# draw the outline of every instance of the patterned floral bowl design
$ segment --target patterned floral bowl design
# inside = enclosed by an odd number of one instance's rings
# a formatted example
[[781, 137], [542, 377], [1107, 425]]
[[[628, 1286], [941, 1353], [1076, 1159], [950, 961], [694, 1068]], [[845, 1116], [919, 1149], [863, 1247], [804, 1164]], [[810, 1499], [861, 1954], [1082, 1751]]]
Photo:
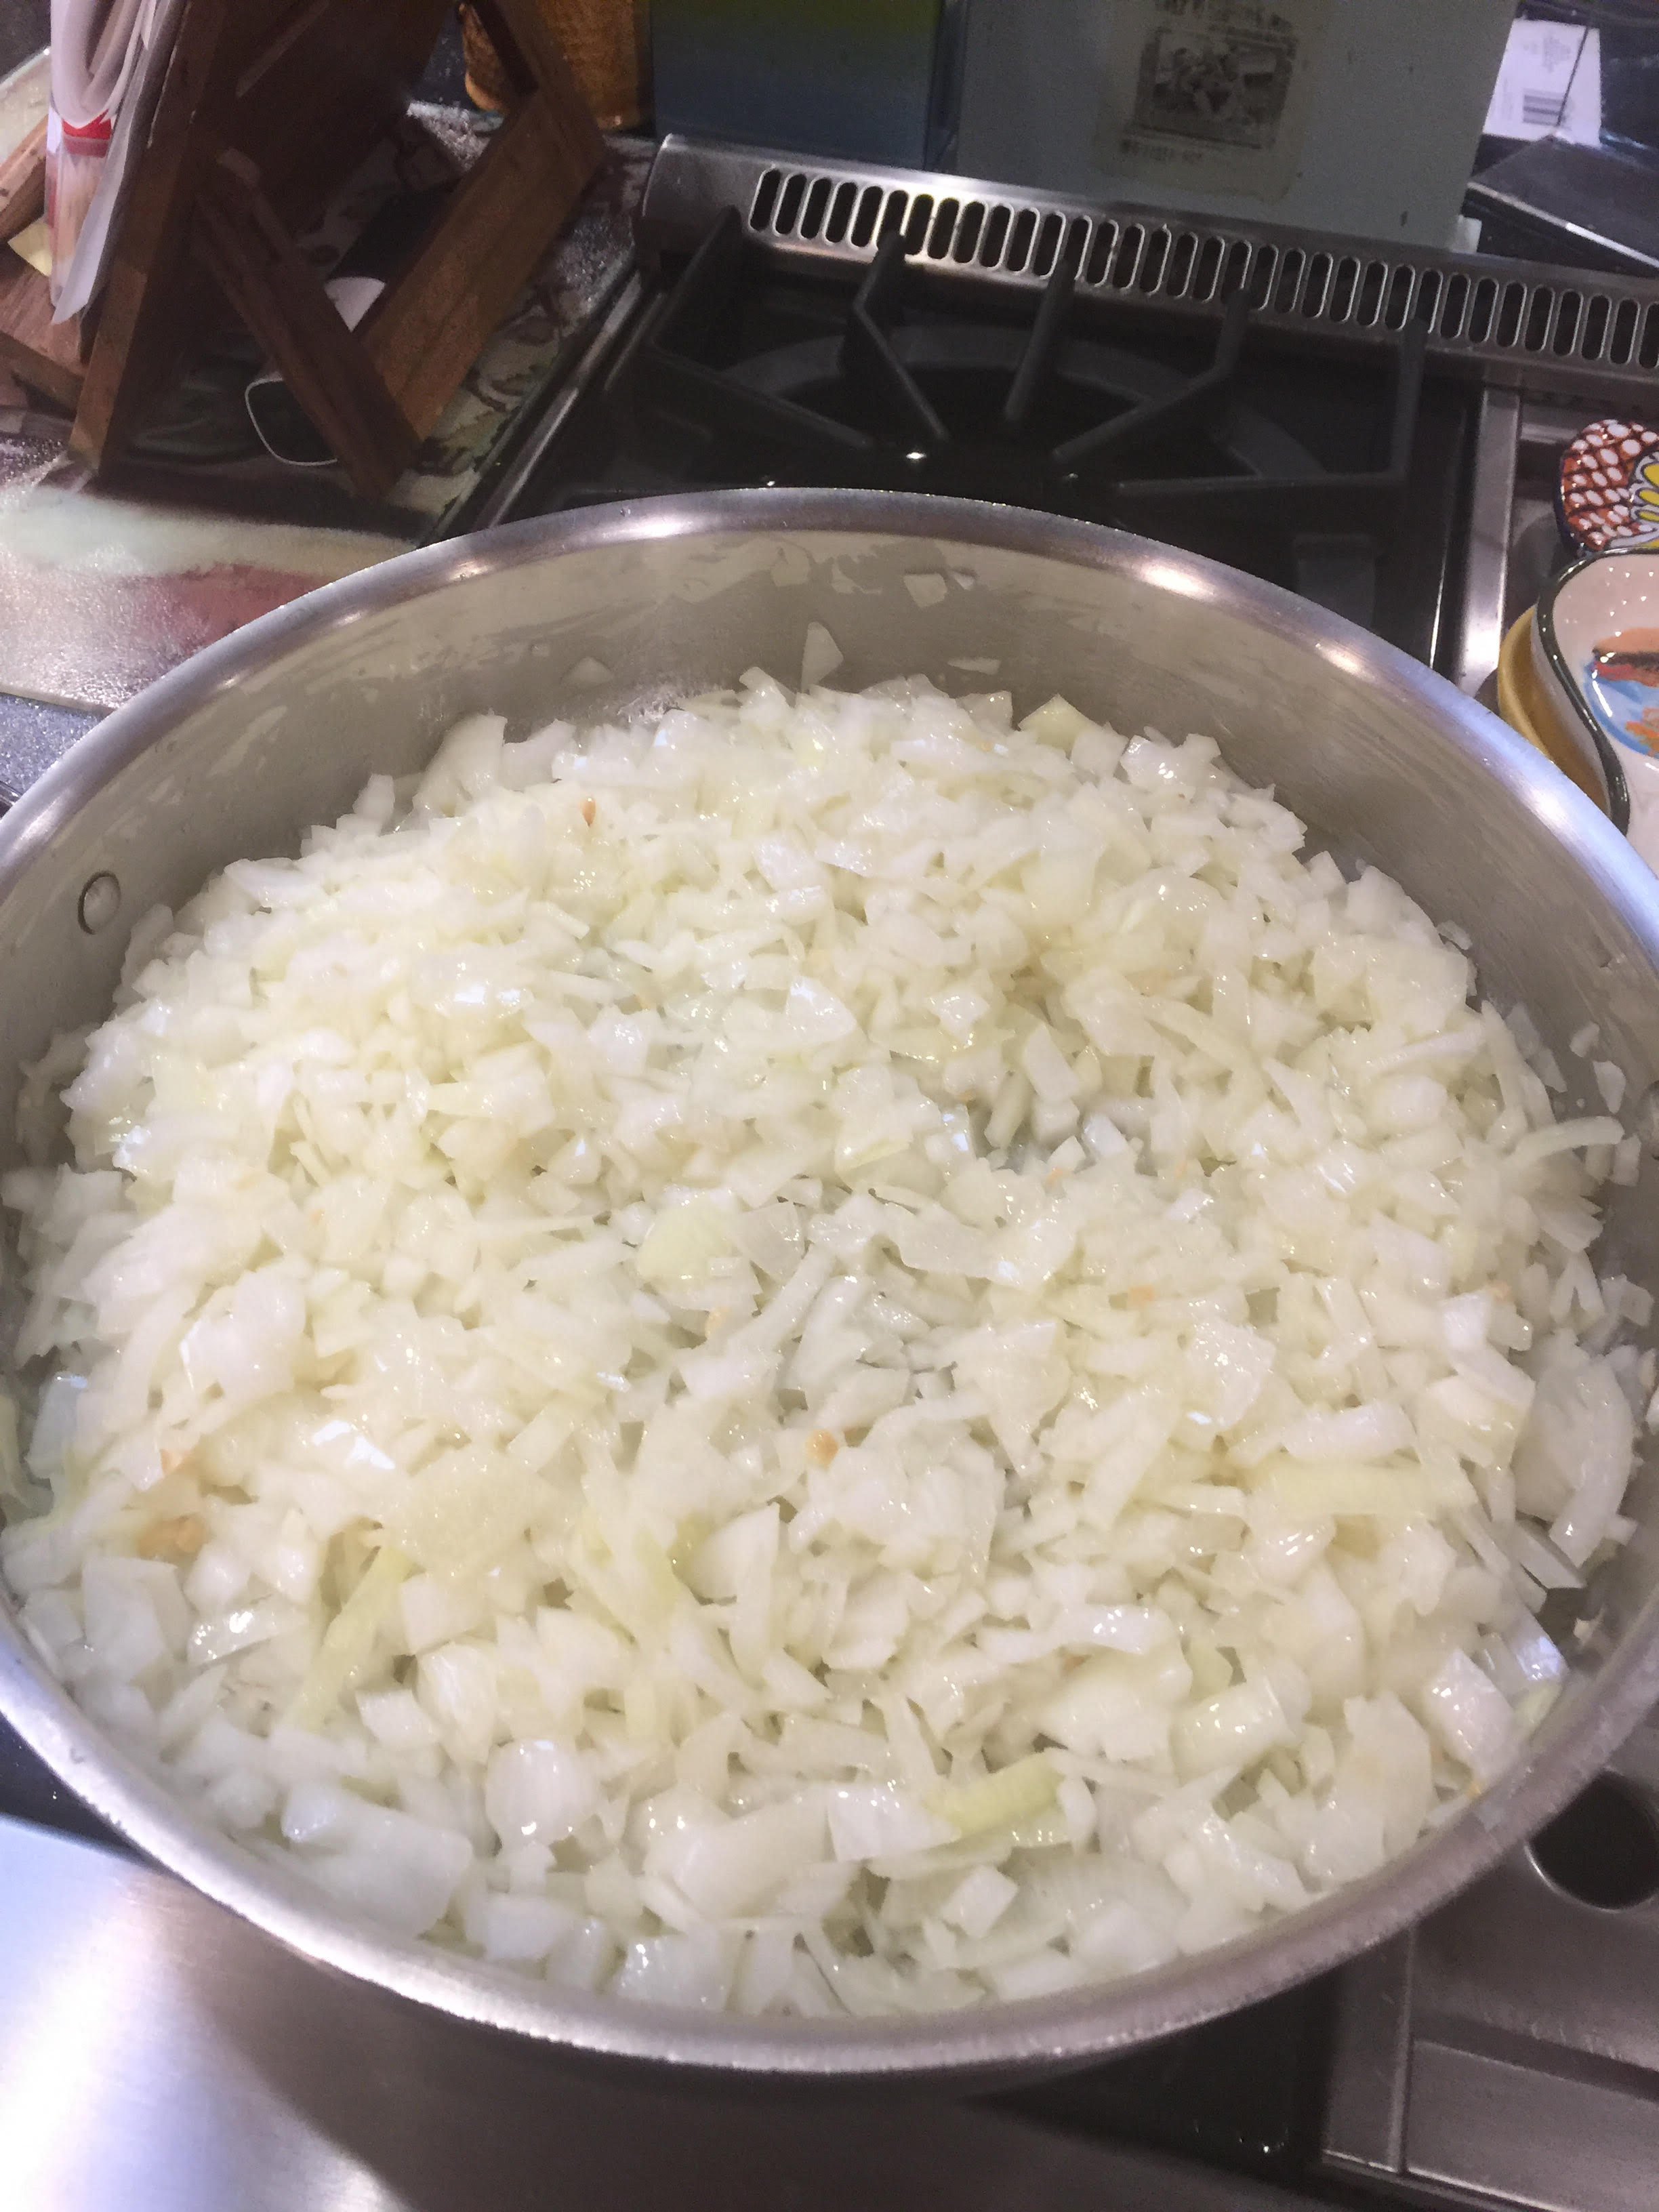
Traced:
[[1605, 418], [1588, 425], [1570, 444], [1562, 459], [1557, 492], [1558, 519], [1568, 542], [1589, 552], [1659, 545], [1659, 430], [1641, 423]]

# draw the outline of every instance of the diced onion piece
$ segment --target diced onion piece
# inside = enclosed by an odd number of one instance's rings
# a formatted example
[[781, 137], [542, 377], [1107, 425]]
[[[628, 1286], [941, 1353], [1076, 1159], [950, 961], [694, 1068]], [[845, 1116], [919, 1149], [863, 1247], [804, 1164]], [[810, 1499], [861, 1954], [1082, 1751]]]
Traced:
[[981, 1779], [937, 1792], [932, 1801], [933, 1808], [960, 1835], [968, 1836], [992, 1828], [1014, 1825], [1043, 1810], [1054, 1802], [1060, 1782], [1058, 1771], [1043, 1754], [1038, 1752], [996, 1771]]
[[413, 1568], [413, 1561], [389, 1543], [378, 1550], [348, 1600], [327, 1626], [318, 1652], [283, 1716], [285, 1725], [308, 1730], [319, 1729], [336, 1708], [346, 1688], [369, 1659], [383, 1627], [392, 1616], [399, 1586]]

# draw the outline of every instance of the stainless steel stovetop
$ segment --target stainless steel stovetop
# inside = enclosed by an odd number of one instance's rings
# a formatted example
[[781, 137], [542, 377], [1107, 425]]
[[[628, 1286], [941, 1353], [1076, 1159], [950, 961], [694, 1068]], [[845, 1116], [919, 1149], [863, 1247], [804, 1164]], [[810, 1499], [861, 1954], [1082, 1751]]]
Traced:
[[993, 2110], [905, 2096], [859, 2101], [751, 2092], [740, 2098], [593, 2068], [557, 2068], [538, 2051], [471, 2030], [302, 1963], [176, 1882], [114, 1854], [0, 1820], [0, 2198], [11, 2212], [539, 2212], [552, 2204], [600, 2212], [672, 2206], [697, 2212], [864, 2212], [945, 2204], [965, 2212], [1071, 2212], [1106, 2205], [1170, 2212], [1292, 2212], [1310, 2200], [1215, 2177], [1152, 2154], [1085, 2142]]
[[[1182, 2212], [1263, 2212], [1367, 2201], [1559, 2212], [1648, 2212], [1659, 2194], [1659, 1725], [1646, 1726], [1597, 1789], [1613, 1794], [1546, 1845], [1550, 1874], [1527, 1851], [1428, 1923], [1321, 1984], [1117, 2065], [994, 2102], [696, 2092], [548, 2062], [308, 1968], [167, 1879], [78, 1839], [96, 1826], [0, 1732], [0, 2201], [23, 2212], [320, 2207], [360, 2212], [672, 2202], [743, 2208], [1147, 2206]], [[987, 373], [1030, 363], [1025, 382], [1139, 408], [1133, 468], [1035, 473], [990, 443], [996, 492], [1059, 501], [1225, 555], [1228, 527], [1249, 552], [1262, 494], [1220, 484], [1223, 539], [1205, 541], [1194, 495], [1145, 482], [1153, 465], [1189, 479], [1179, 439], [1209, 440], [1212, 474], [1362, 476], [1346, 533], [1340, 483], [1317, 484], [1275, 542], [1286, 580], [1363, 614], [1473, 693], [1488, 686], [1504, 631], [1560, 557], [1550, 495], [1560, 449], [1589, 416], [1653, 400], [1659, 288], [1418, 251], [1397, 255], [1265, 227], [1191, 223], [963, 182], [670, 143], [647, 195], [641, 267], [617, 295], [580, 362], [472, 517], [477, 523], [687, 482], [729, 481], [753, 396], [827, 411], [864, 444], [807, 428], [805, 458], [775, 444], [785, 415], [767, 415], [750, 462], [798, 482], [968, 482]], [[1382, 428], [1358, 456], [1295, 453], [1275, 434], [1271, 363], [1309, 349], [1356, 390], [1378, 368]], [[709, 339], [712, 261], [718, 314], [732, 319], [731, 270], [742, 261], [763, 288], [738, 392], [708, 387], [732, 365]], [[842, 391], [834, 331], [854, 293], [884, 345], [866, 384]], [[1242, 334], [1248, 374], [1231, 399], [1181, 397]], [[0, 764], [0, 790], [15, 793], [47, 763], [34, 738]], [[1449, 470], [1428, 532], [1411, 488]], [[1400, 394], [1413, 376], [1426, 395], [1412, 452]], [[869, 410], [898, 398], [901, 443]], [[940, 323], [967, 315], [966, 353]], [[1046, 355], [1019, 334], [1047, 319]]]

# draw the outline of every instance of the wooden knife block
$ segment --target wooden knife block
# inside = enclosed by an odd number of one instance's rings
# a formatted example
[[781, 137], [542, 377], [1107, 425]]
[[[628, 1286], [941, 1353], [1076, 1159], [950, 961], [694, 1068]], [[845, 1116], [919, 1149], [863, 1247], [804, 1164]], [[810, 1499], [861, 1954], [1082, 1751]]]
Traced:
[[[601, 140], [536, 0], [476, 0], [514, 85], [514, 99], [495, 140], [455, 190], [431, 231], [355, 330], [348, 330], [295, 239], [318, 218], [374, 144], [397, 125], [449, 10], [449, 0], [185, 0], [173, 54], [117, 239], [88, 347], [64, 325], [52, 333], [56, 355], [39, 374], [0, 338], [25, 378], [76, 405], [72, 447], [96, 467], [120, 453], [191, 337], [230, 307], [257, 339], [361, 492], [382, 495], [405, 469], [599, 163]], [[0, 296], [0, 325], [19, 323], [19, 284], [7, 273], [14, 297]], [[46, 282], [17, 264], [41, 294]]]
[[[53, 326], [48, 282], [15, 254], [0, 249], [0, 366], [21, 368], [33, 386], [62, 404], [75, 405], [82, 380], [78, 326], [71, 324]], [[42, 119], [0, 164], [0, 246], [41, 216], [44, 207], [46, 123]]]

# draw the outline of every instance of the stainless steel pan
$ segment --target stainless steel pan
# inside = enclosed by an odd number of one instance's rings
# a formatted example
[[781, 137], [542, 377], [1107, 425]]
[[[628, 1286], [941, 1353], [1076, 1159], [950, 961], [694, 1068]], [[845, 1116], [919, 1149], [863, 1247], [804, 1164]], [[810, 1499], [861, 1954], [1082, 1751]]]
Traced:
[[[88, 736], [0, 824], [0, 1128], [9, 1133], [19, 1069], [60, 1029], [94, 1018], [110, 1000], [128, 927], [156, 902], [176, 902], [233, 857], [292, 849], [303, 827], [343, 811], [370, 772], [413, 769], [459, 714], [493, 708], [522, 729], [558, 714], [593, 720], [734, 680], [752, 665], [794, 678], [809, 623], [822, 623], [845, 656], [833, 680], [851, 686], [921, 670], [953, 690], [1010, 686], [1022, 711], [1058, 691], [1122, 726], [1212, 733], [1245, 778], [1274, 786], [1340, 856], [1375, 861], [1475, 939], [1487, 992], [1526, 1003], [1557, 1043], [1592, 1020], [1638, 1102], [1659, 1071], [1659, 884], [1602, 816], [1505, 727], [1401, 653], [1310, 605], [1204, 561], [1129, 536], [996, 507], [877, 494], [763, 490], [644, 502], [517, 526], [394, 560], [267, 617], [168, 677]], [[1240, 1943], [1092, 1992], [901, 2022], [759, 2022], [586, 2000], [380, 1933], [192, 1819], [69, 1702], [0, 1607], [0, 1711], [69, 1784], [153, 1858], [310, 1958], [455, 2014], [584, 2051], [757, 2075], [986, 2077], [1061, 2067], [1168, 2033], [1328, 1967], [1430, 1911], [1544, 1821], [1594, 1773], [1659, 1692], [1659, 1496], [1646, 1469], [1633, 1491], [1638, 1533], [1589, 1592], [1569, 1687], [1521, 1765], [1455, 1822], [1371, 1878]], [[1607, 1257], [1659, 1292], [1651, 1164], [1638, 1190], [1614, 1192]]]

